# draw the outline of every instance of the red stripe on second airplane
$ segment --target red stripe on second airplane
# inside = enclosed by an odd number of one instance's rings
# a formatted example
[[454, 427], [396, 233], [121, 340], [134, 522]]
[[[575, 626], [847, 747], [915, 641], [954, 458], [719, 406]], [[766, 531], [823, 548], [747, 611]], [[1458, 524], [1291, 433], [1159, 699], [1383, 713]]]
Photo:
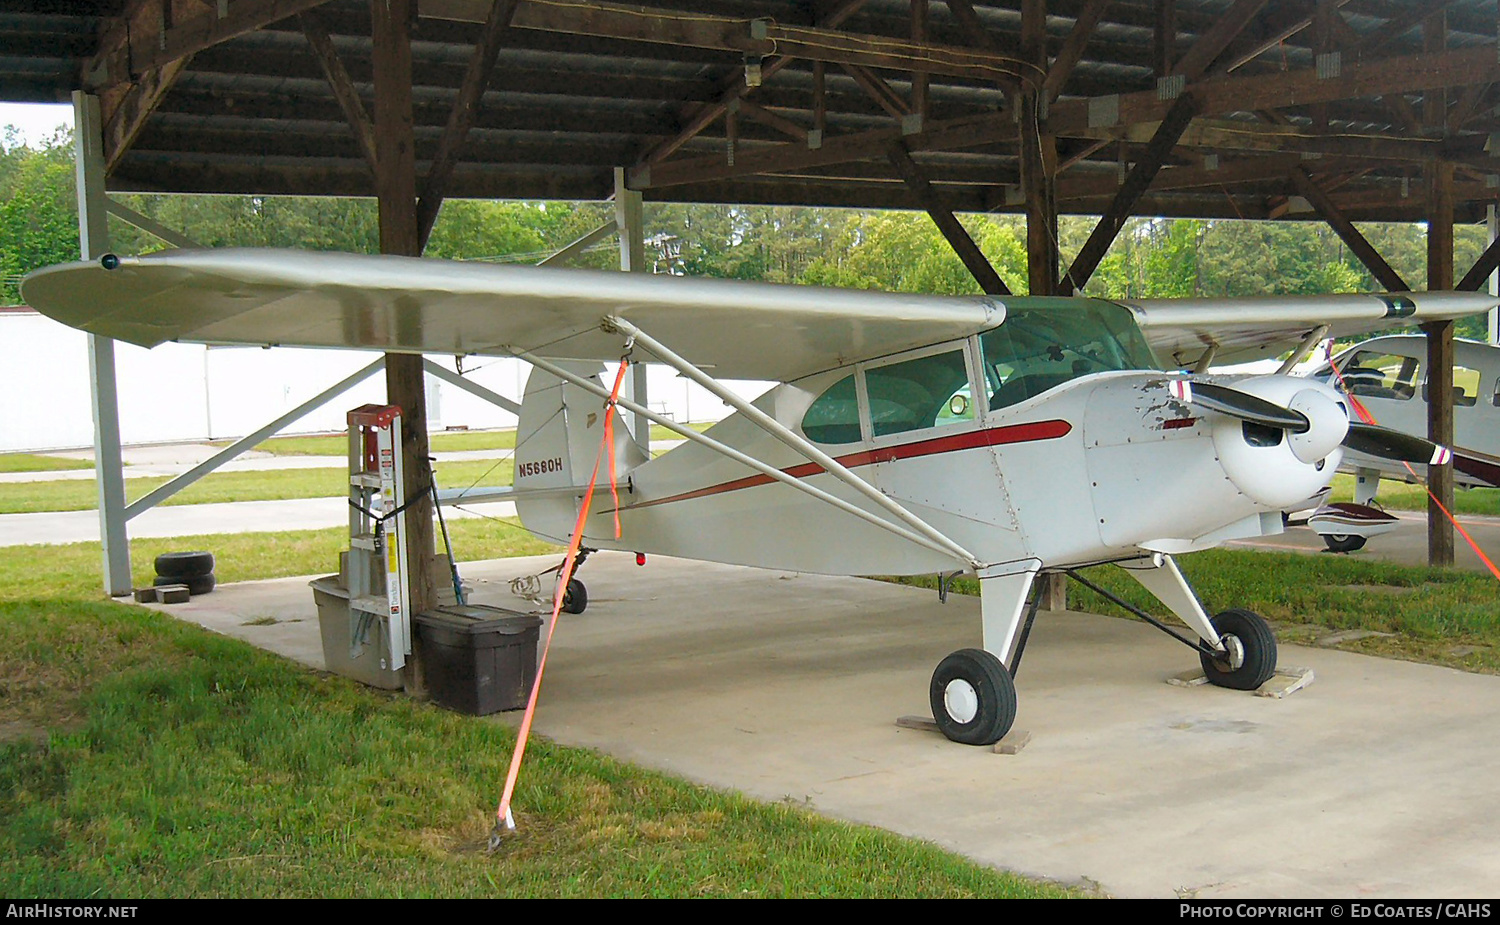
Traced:
[[[1068, 422], [1059, 419], [979, 430], [854, 453], [834, 458], [842, 465], [850, 468], [977, 448], [1060, 438], [1072, 430]], [[620, 509], [628, 510], [693, 499], [772, 483], [777, 480], [765, 474], [757, 474], [665, 498], [628, 505]], [[804, 478], [825, 472], [823, 466], [809, 462], [780, 470], [789, 476]]]

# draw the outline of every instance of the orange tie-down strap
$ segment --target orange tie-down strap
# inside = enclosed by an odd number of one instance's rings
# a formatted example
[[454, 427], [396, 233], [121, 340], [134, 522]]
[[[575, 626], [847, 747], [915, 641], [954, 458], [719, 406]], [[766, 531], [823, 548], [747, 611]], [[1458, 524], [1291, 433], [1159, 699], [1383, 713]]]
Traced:
[[582, 502], [555, 590], [550, 622], [533, 684], [525, 710], [500, 801], [497, 810], [495, 827], [490, 839], [490, 850], [497, 848], [502, 832], [515, 829], [511, 808], [511, 802], [528, 741], [552, 639], [557, 627], [568, 580], [572, 575], [602, 461], [607, 455], [611, 491], [616, 500], [615, 528], [617, 539], [620, 533], [613, 440], [613, 419], [618, 398], [629, 362], [622, 358], [605, 410], [604, 434]]
[[[1415, 471], [1409, 463], [1402, 461], [1402, 465], [1406, 468], [1415, 483], [1421, 485], [1428, 496], [1452, 525], [1496, 579], [1500, 581], [1500, 569], [1485, 553], [1469, 533], [1456, 519], [1431, 490], [1417, 475]], [[1342, 372], [1337, 365], [1333, 363], [1332, 368], [1339, 381], [1344, 393], [1359, 416], [1366, 424], [1379, 425], [1374, 416], [1358, 399], [1350, 390]]]

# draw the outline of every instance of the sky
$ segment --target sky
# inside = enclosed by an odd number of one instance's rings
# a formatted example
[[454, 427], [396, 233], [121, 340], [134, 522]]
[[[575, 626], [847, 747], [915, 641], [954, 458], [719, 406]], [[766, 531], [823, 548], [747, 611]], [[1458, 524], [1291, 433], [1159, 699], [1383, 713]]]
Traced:
[[26, 104], [0, 103], [0, 128], [11, 124], [20, 129], [22, 141], [34, 146], [52, 134], [59, 125], [72, 125], [72, 106], [65, 104]]

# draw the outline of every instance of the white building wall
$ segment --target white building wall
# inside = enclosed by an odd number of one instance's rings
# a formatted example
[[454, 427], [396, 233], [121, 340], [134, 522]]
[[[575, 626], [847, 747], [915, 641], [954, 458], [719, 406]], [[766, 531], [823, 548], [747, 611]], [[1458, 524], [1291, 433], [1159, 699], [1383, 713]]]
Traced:
[[[251, 432], [371, 362], [379, 355], [368, 351], [223, 347], [165, 344], [149, 350], [118, 342], [116, 346], [122, 439], [126, 445], [237, 438]], [[92, 446], [92, 415], [89, 390], [86, 335], [31, 311], [0, 310], [0, 453], [84, 448]], [[515, 416], [466, 391], [429, 377], [427, 381], [430, 429], [449, 428], [487, 429], [515, 426]], [[682, 421], [708, 421], [723, 418], [730, 410], [717, 398], [664, 366], [649, 367], [649, 402], [651, 409]], [[346, 410], [361, 404], [384, 402], [384, 378], [378, 374], [287, 427], [283, 433], [318, 433], [344, 430]], [[463, 363], [467, 379], [519, 402], [530, 365], [513, 358], [467, 357]], [[766, 382], [726, 383], [750, 399], [766, 390]], [[455, 368], [453, 357], [433, 357], [451, 370]]]

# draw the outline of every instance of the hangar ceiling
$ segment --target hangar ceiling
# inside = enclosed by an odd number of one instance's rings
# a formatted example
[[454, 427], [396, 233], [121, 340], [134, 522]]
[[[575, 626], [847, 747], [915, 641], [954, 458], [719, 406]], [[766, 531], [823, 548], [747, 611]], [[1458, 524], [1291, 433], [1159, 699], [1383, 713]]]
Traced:
[[[490, 0], [421, 0], [411, 35], [417, 174], [451, 161], [445, 193], [459, 197], [601, 199], [613, 194], [616, 166], [648, 200], [894, 207], [924, 206], [927, 196], [957, 211], [1025, 211], [1025, 139], [1040, 137], [1058, 212], [1109, 214], [1127, 188], [1129, 212], [1177, 216], [1421, 221], [1430, 211], [1429, 165], [1449, 164], [1456, 220], [1475, 220], [1500, 191], [1495, 81], [1499, 75], [1495, 0], [690, 0], [658, 0], [642, 5], [562, 0], [500, 2], [509, 22], [486, 25]], [[75, 89], [95, 90], [103, 99], [111, 190], [372, 195], [373, 49], [369, 0], [37, 0], [0, 3], [0, 99], [62, 102]], [[456, 141], [446, 127], [469, 86], [473, 128]]]

